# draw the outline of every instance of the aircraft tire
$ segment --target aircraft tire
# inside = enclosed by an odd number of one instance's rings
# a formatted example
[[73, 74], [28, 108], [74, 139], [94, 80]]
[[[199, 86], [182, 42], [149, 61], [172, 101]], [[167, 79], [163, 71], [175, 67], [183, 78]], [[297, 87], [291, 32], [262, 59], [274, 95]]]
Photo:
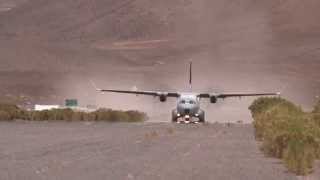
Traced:
[[199, 119], [200, 124], [201, 123], [205, 123], [205, 113], [203, 110], [200, 114]]
[[178, 119], [177, 114], [175, 110], [173, 110], [172, 113], [172, 122], [174, 123], [178, 121]]
[[172, 117], [172, 122], [175, 123], [177, 122], [177, 118], [176, 117]]

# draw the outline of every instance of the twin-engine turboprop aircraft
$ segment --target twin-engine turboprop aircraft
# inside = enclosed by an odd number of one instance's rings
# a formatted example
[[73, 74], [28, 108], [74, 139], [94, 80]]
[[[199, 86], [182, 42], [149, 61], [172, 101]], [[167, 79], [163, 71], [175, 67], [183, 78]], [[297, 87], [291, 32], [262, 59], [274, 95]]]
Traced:
[[[200, 100], [203, 98], [209, 98], [211, 103], [217, 103], [218, 99], [223, 99], [231, 97], [235, 97], [258, 96], [265, 96], [280, 95], [280, 93], [221, 93], [198, 93], [192, 92], [192, 62], [190, 62], [189, 73], [189, 78], [190, 92], [175, 92], [153, 91], [149, 91], [127, 90], [105, 89], [96, 88], [97, 91], [102, 92], [124, 93], [126, 94], [145, 95], [159, 97], [160, 102], [165, 102], [169, 96], [170, 97], [177, 98], [177, 106], [172, 112], [172, 122], [182, 123], [180, 122], [189, 123], [191, 122], [196, 123], [205, 123], [205, 113], [200, 107]], [[197, 121], [192, 120], [195, 118]]]

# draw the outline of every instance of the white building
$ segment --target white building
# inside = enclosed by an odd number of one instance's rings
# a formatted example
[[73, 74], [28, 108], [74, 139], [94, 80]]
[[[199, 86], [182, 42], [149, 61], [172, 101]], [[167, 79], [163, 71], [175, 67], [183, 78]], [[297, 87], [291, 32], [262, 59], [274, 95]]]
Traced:
[[40, 105], [36, 104], [34, 109], [37, 111], [50, 110], [54, 109], [58, 109], [61, 107], [58, 105]]

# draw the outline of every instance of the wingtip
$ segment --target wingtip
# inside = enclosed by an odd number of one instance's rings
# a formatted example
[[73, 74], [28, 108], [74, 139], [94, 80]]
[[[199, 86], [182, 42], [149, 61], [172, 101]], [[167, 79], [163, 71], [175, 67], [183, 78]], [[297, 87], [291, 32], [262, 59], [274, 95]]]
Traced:
[[101, 91], [101, 89], [97, 88], [96, 84], [91, 80], [90, 81], [90, 82], [93, 88], [98, 91]]
[[281, 95], [281, 92], [277, 92], [276, 95]]

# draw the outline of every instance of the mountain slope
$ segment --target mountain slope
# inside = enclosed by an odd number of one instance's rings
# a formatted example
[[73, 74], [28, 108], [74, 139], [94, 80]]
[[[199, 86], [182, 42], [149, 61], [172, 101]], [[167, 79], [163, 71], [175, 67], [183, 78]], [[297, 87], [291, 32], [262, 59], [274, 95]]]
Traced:
[[[200, 91], [218, 90], [223, 91], [283, 91], [285, 96], [307, 108], [313, 103], [315, 95], [320, 94], [319, 69], [320, 26], [317, 22], [320, 16], [318, 11], [320, 4], [317, 0], [307, 0], [302, 2], [298, 0], [244, 0], [240, 2], [228, 0], [201, 0], [197, 1], [185, 0], [165, 0], [161, 1], [137, 0], [54, 0], [1, 0], [0, 7], [10, 4], [11, 9], [0, 12], [0, 50], [1, 58], [0, 71], [2, 75], [0, 79], [2, 94], [25, 94], [33, 98], [35, 102], [60, 102], [67, 97], [74, 97], [86, 103], [94, 103], [122, 108], [141, 108], [151, 112], [150, 107], [142, 104], [150, 104], [153, 100], [143, 99], [139, 100], [129, 96], [107, 96], [98, 99], [88, 84], [89, 79], [95, 80], [100, 86], [124, 88], [130, 88], [135, 85], [142, 89], [155, 89], [184, 90], [186, 83], [185, 66], [191, 58], [195, 63], [195, 87]], [[249, 117], [246, 107], [251, 100], [239, 102], [227, 101], [225, 105], [235, 110], [233, 120], [241, 111], [242, 117]], [[121, 98], [132, 101], [131, 105], [122, 105], [118, 103]], [[219, 106], [214, 106], [218, 112], [230, 111]], [[165, 109], [172, 108], [173, 102], [167, 105]], [[209, 111], [216, 111], [208, 107]]]

